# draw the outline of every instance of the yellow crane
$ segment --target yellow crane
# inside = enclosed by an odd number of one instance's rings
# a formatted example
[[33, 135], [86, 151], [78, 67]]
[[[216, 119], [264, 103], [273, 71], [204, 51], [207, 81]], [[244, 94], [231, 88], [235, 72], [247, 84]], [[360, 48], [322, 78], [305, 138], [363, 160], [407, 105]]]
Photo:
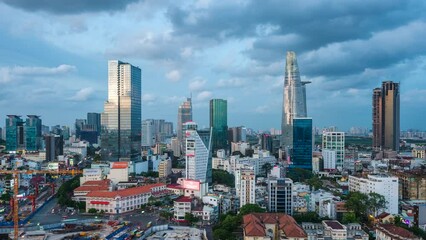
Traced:
[[13, 176], [14, 181], [13, 198], [13, 207], [12, 211], [13, 211], [14, 233], [14, 240], [18, 239], [19, 235], [18, 231], [19, 229], [19, 211], [18, 200], [17, 196], [19, 193], [19, 174], [40, 174], [61, 175], [71, 175], [80, 174], [84, 171], [80, 170], [76, 170], [72, 169], [74, 170], [0, 170], [0, 174], [12, 174]]

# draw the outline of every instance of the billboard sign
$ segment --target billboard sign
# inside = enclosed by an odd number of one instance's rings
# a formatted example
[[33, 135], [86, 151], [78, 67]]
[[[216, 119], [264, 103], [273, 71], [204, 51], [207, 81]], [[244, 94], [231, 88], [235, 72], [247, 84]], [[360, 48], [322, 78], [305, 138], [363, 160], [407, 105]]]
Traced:
[[200, 189], [200, 182], [195, 180], [183, 179], [183, 184], [182, 184], [184, 189], [199, 191]]
[[112, 169], [124, 169], [128, 168], [128, 162], [113, 162], [112, 165]]

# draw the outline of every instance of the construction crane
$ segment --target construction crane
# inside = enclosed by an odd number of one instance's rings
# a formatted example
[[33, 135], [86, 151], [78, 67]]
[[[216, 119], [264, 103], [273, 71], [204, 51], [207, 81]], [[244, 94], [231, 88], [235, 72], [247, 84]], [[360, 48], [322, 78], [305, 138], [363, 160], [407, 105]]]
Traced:
[[[18, 229], [19, 231], [19, 208], [18, 204], [19, 186], [19, 174], [39, 174], [62, 175], [73, 175], [80, 174], [84, 171], [80, 170], [76, 170], [72, 169], [74, 170], [0, 170], [0, 174], [12, 174], [13, 176], [14, 181], [13, 196], [13, 206], [12, 210], [13, 214], [14, 230], [14, 239], [17, 240], [19, 236]], [[54, 190], [54, 186], [52, 186], [53, 188]]]

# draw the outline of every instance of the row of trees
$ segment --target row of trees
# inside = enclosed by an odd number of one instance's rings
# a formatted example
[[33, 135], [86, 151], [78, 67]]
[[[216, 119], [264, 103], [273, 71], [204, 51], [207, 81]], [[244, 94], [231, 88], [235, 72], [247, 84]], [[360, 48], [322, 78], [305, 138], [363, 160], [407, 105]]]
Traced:
[[80, 186], [80, 179], [79, 181], [80, 176], [78, 175], [68, 181], [64, 182], [58, 190], [57, 195], [58, 199], [58, 203], [62, 206], [70, 207], [74, 207], [85, 210], [85, 202], [76, 202], [71, 199], [71, 196], [73, 192], [73, 190]]
[[242, 222], [243, 216], [250, 213], [259, 212], [265, 212], [265, 210], [258, 205], [256, 204], [247, 204], [240, 208], [240, 212], [237, 215], [231, 214], [222, 215], [220, 218], [219, 224], [215, 225], [213, 233], [214, 239], [221, 240], [232, 240], [236, 239], [234, 234], [232, 233], [234, 232], [241, 226]]

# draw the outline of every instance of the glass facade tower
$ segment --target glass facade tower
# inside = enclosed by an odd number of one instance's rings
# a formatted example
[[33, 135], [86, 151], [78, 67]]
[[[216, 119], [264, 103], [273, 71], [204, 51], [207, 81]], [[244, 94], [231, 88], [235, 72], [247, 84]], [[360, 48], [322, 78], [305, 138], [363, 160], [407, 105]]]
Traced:
[[41, 131], [42, 121], [39, 116], [33, 115], [28, 115], [26, 120], [25, 131], [25, 142], [26, 150], [29, 151], [37, 151], [41, 149], [42, 141], [42, 136]]
[[101, 141], [102, 159], [109, 161], [123, 161], [136, 160], [140, 158], [141, 150], [141, 69], [130, 64], [115, 60], [108, 61], [108, 99], [104, 105], [104, 111], [101, 116]]
[[312, 118], [293, 118], [293, 147], [292, 151], [291, 158], [292, 165], [289, 166], [292, 168], [301, 168], [305, 169], [312, 170], [312, 155], [313, 143]]
[[311, 82], [302, 82], [300, 78], [299, 70], [296, 58], [296, 53], [289, 51], [287, 54], [286, 58], [285, 77], [283, 95], [282, 127], [282, 144], [287, 150], [291, 150], [293, 142], [293, 118], [302, 117], [307, 117], [306, 94], [306, 89], [305, 85]]
[[212, 129], [212, 151], [215, 152], [220, 149], [228, 150], [228, 136], [227, 113], [227, 101], [223, 99], [210, 99], [210, 126]]
[[5, 129], [6, 127], [6, 150], [9, 151], [14, 151], [21, 150], [25, 148], [24, 122], [20, 116], [14, 115], [7, 115]]

